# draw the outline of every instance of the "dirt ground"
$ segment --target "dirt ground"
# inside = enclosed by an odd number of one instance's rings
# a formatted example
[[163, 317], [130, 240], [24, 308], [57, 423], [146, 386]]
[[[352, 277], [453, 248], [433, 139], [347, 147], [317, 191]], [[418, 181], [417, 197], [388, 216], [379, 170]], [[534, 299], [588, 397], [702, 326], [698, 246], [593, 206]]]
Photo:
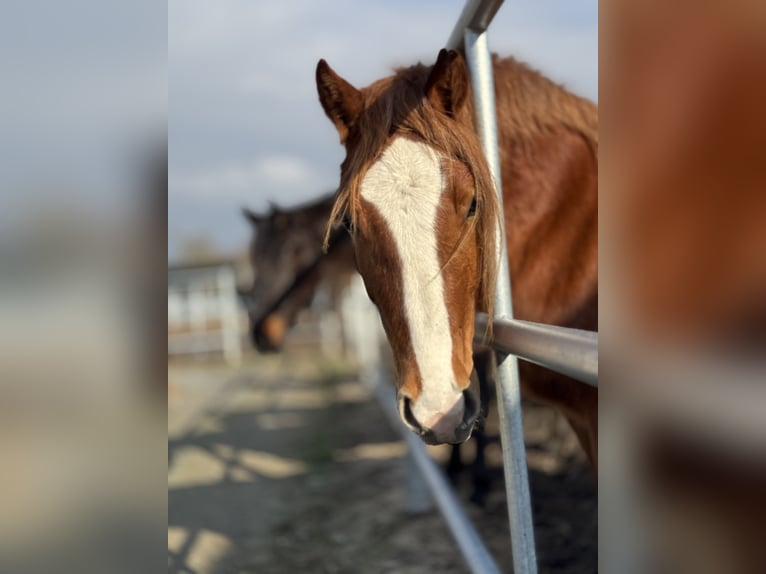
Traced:
[[[169, 450], [168, 539], [170, 572], [219, 573], [460, 573], [468, 571], [437, 510], [414, 516], [405, 512], [405, 446], [366, 389], [349, 370], [312, 355], [252, 359], [237, 372], [213, 368], [172, 367], [169, 373]], [[526, 403], [524, 415], [539, 567], [540, 572], [584, 573], [597, 571], [597, 493], [594, 479], [567, 424], [551, 410]], [[488, 447], [495, 478], [484, 509], [468, 502], [472, 490], [468, 471], [461, 475], [457, 487], [468, 512], [504, 572], [511, 571], [510, 545], [499, 444]], [[434, 457], [443, 461], [448, 455], [448, 447], [433, 448]]]

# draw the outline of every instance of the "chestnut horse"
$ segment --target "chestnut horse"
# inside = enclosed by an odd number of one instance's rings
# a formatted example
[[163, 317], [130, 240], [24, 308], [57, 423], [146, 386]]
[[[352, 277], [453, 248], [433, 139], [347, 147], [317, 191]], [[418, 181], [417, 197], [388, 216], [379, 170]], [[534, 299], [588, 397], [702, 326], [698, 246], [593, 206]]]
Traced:
[[[369, 296], [378, 308], [396, 362], [398, 402], [402, 421], [428, 443], [460, 443], [469, 437], [480, 415], [479, 401], [471, 388], [475, 311], [491, 312], [497, 266], [496, 235], [502, 216], [505, 227], [516, 317], [520, 319], [593, 330], [597, 329], [597, 218], [598, 114], [596, 105], [569, 92], [514, 59], [493, 58], [505, 213], [500, 214], [494, 187], [475, 127], [470, 84], [463, 56], [442, 49], [434, 66], [418, 65], [403, 69], [362, 89], [355, 88], [320, 59], [316, 72], [319, 99], [325, 112], [335, 126], [346, 151], [327, 238], [339, 220], [350, 230], [358, 266]], [[595, 468], [597, 458], [597, 390], [522, 361], [522, 388], [526, 397], [554, 406], [568, 419]]]
[[[282, 349], [286, 333], [295, 325], [299, 311], [309, 307], [320, 284], [327, 283], [337, 310], [341, 292], [348, 286], [348, 278], [356, 272], [356, 264], [348, 233], [343, 231], [334, 236], [327, 249], [322, 249], [322, 242], [335, 200], [333, 193], [308, 203], [287, 209], [272, 206], [268, 214], [258, 214], [244, 207], [242, 213], [253, 226], [255, 234], [250, 246], [250, 259], [254, 272], [254, 282], [249, 296], [253, 303], [249, 310], [252, 340], [260, 352], [277, 352]], [[490, 489], [490, 473], [485, 464], [484, 449], [489, 439], [480, 431], [475, 433], [476, 445], [476, 457], [471, 466], [474, 490], [470, 500], [482, 505]], [[488, 403], [494, 370], [489, 362], [491, 358], [486, 353], [478, 357], [477, 370], [481, 392]], [[445, 469], [450, 479], [454, 481], [464, 468], [461, 460], [460, 445], [455, 444]]]

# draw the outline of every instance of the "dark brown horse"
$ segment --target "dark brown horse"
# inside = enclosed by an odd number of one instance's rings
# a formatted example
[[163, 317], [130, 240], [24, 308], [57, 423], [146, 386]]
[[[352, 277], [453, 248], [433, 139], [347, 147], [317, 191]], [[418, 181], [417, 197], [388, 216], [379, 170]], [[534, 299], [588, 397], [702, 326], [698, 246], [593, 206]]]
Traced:
[[[403, 422], [428, 442], [461, 442], [469, 436], [479, 415], [478, 400], [470, 390], [475, 311], [491, 311], [496, 265], [495, 235], [500, 218], [504, 218], [516, 316], [521, 319], [593, 330], [597, 329], [597, 222], [598, 114], [596, 105], [572, 94], [514, 59], [494, 59], [504, 210], [500, 215], [490, 174], [476, 134], [470, 85], [462, 56], [443, 50], [434, 66], [414, 65], [358, 91], [320, 60], [316, 73], [320, 101], [346, 149], [332, 221], [345, 221], [350, 228], [358, 266], [371, 299], [377, 305], [396, 361], [398, 398]], [[554, 406], [567, 418], [595, 467], [597, 454], [597, 390], [540, 368], [522, 362], [522, 383], [525, 396]]]
[[353, 252], [347, 234], [340, 234], [326, 254], [322, 253], [322, 241], [334, 201], [331, 193], [309, 203], [287, 209], [272, 207], [268, 214], [258, 214], [243, 208], [243, 213], [253, 225], [255, 234], [250, 246], [250, 258], [254, 272], [253, 286], [248, 298], [250, 299], [249, 312], [253, 342], [260, 351], [277, 351], [281, 349], [288, 330], [295, 324], [299, 311], [309, 307], [320, 284], [328, 285], [331, 298], [336, 302], [355, 269]]

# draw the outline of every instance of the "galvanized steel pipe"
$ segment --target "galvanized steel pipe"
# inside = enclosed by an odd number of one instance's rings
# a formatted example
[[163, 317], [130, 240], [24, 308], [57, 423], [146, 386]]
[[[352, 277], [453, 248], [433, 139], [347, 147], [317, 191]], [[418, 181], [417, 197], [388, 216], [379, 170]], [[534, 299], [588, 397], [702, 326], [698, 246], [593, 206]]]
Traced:
[[486, 30], [502, 4], [504, 0], [469, 0], [465, 5], [463, 10], [451, 34], [447, 43], [447, 48], [454, 50], [462, 50], [464, 45], [464, 34], [467, 29], [473, 30], [479, 32]]
[[[515, 574], [535, 574], [537, 570], [536, 555], [522, 420], [519, 377], [517, 361], [514, 355], [500, 356], [497, 374], [498, 384], [497, 395], [501, 437], [514, 569]], [[462, 45], [470, 75], [478, 135], [492, 175], [502, 213], [503, 196], [497, 133], [495, 94], [492, 61], [487, 40], [487, 28], [502, 2], [485, 0], [469, 0], [448, 44], [449, 49], [459, 49]], [[497, 230], [499, 267], [494, 301], [496, 318], [512, 319], [511, 281], [507, 257], [505, 232], [501, 222]], [[459, 40], [458, 31], [462, 26], [463, 41]]]
[[[496, 350], [508, 354], [512, 354], [531, 362], [545, 367], [593, 386], [598, 386], [598, 333], [587, 331], [518, 320], [506, 320], [498, 319], [493, 322], [493, 338], [486, 342]], [[485, 333], [488, 319], [486, 314], [482, 313], [476, 316], [476, 334]], [[485, 343], [478, 334], [475, 342]]]

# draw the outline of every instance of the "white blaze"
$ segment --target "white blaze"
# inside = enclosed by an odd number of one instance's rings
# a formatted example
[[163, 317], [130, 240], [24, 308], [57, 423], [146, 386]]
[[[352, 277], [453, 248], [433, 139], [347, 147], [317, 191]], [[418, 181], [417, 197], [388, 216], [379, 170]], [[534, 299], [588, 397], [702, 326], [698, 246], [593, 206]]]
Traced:
[[396, 244], [402, 265], [404, 309], [413, 348], [423, 384], [422, 393], [412, 405], [413, 416], [424, 426], [431, 427], [441, 416], [462, 405], [462, 394], [456, 383], [452, 366], [452, 340], [437, 247], [436, 218], [444, 185], [439, 158], [435, 151], [425, 144], [400, 137], [393, 141], [378, 160], [370, 167], [361, 184], [361, 196], [376, 207], [386, 222]]

